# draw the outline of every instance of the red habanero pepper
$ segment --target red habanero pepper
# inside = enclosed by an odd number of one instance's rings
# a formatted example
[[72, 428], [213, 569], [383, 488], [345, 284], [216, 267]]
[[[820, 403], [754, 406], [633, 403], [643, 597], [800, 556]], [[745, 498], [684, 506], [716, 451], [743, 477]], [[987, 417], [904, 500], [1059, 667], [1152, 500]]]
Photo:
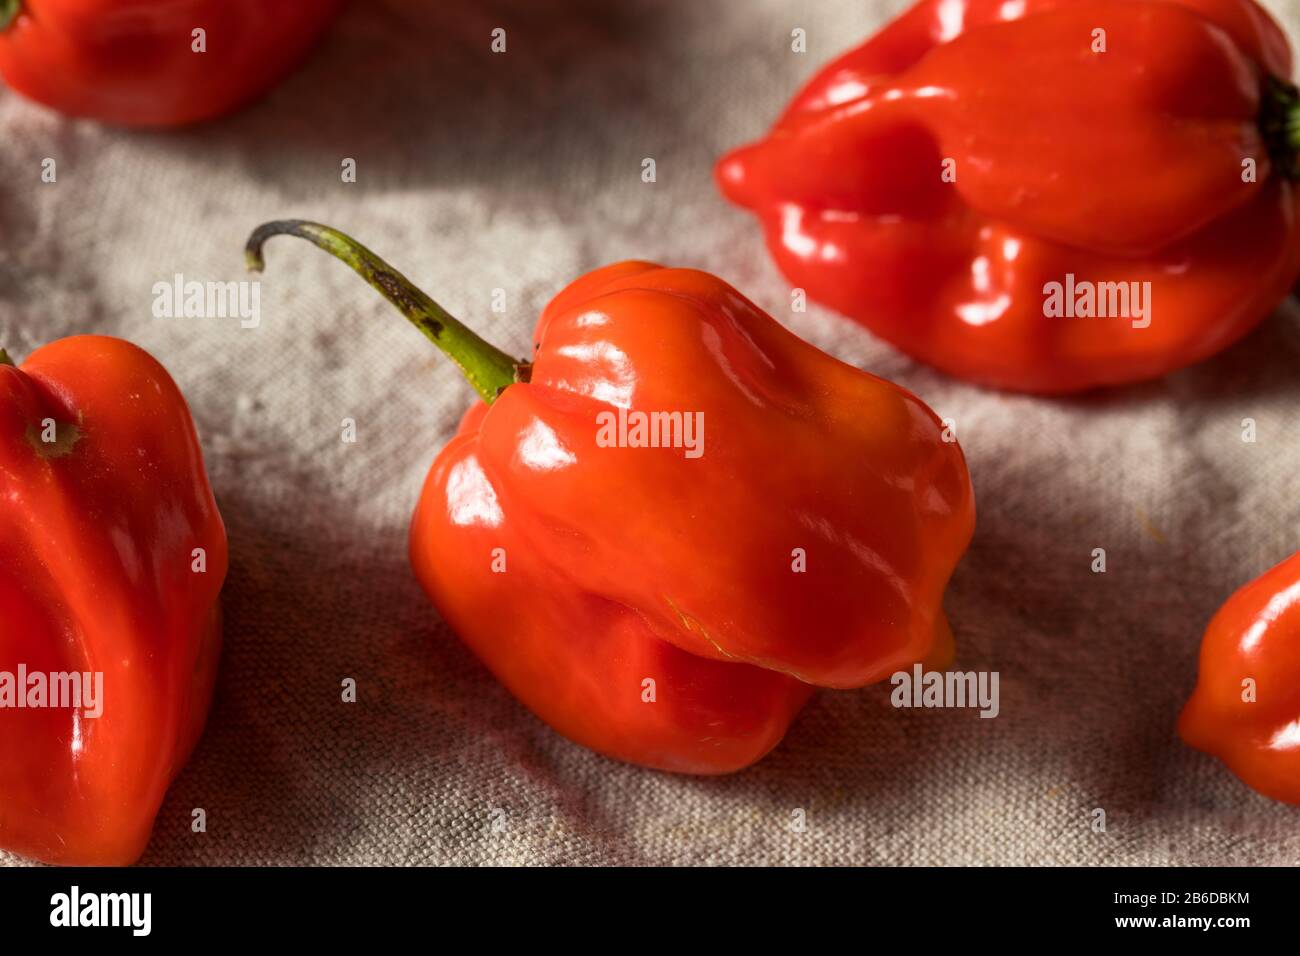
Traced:
[[[653, 768], [697, 774], [729, 773], [756, 761], [776, 745], [816, 685], [848, 689], [879, 680], [919, 660], [947, 658], [952, 643], [940, 598], [974, 528], [973, 493], [962, 453], [927, 406], [905, 390], [840, 362], [794, 336], [721, 280], [702, 272], [628, 261], [598, 269], [561, 290], [539, 318], [532, 364], [519, 363], [480, 339], [369, 250], [326, 226], [292, 220], [261, 226], [248, 241], [249, 268], [261, 270], [264, 240], [282, 232], [307, 239], [350, 265], [456, 362], [482, 396], [432, 466], [413, 519], [409, 551], [416, 574], [446, 621], [517, 698], [562, 734], [601, 753]], [[681, 428], [655, 430], [653, 414], [679, 413]]]
[[[171, 127], [213, 118], [237, 108], [271, 88], [302, 59], [337, 14], [343, 0], [0, 0], [0, 76], [11, 89], [68, 115], [135, 127]], [[203, 29], [203, 52], [196, 51], [194, 31]]]
[[978, 384], [1041, 393], [1061, 393], [1158, 377], [1219, 352], [1259, 323], [1288, 293], [1300, 267], [1295, 176], [1300, 111], [1288, 44], [1277, 25], [1252, 0], [923, 0], [867, 42], [829, 64], [799, 93], [765, 139], [724, 156], [715, 172], [724, 195], [759, 216], [776, 262], [791, 282], [918, 359]]
[[1235, 592], [1210, 621], [1201, 646], [1198, 683], [1181, 716], [1178, 730], [1186, 744], [1218, 757], [1246, 784], [1272, 799], [1300, 805], [1300, 552]]
[[141, 855], [167, 788], [188, 758], [203, 728], [214, 684], [220, 641], [219, 593], [227, 567], [226, 535], [205, 475], [201, 452], [185, 400], [165, 370], [144, 351], [119, 339], [80, 335], [39, 348], [19, 369], [0, 351], [0, 848], [54, 864], [128, 865]]

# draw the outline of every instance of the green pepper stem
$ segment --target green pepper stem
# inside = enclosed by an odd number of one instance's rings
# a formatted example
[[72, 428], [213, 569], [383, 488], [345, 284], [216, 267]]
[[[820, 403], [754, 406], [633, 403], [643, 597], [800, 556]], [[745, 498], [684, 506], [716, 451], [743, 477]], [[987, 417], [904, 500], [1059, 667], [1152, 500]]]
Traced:
[[1293, 83], [1268, 75], [1261, 93], [1258, 123], [1264, 143], [1278, 172], [1287, 179], [1295, 180], [1300, 179], [1300, 91]]
[[21, 10], [21, 0], [0, 0], [0, 31], [7, 29], [16, 18]]
[[7, 353], [4, 348], [0, 348], [0, 366], [12, 366], [15, 364]]
[[251, 272], [261, 272], [264, 266], [262, 248], [267, 238], [282, 234], [296, 236], [307, 240], [344, 262], [378, 291], [436, 346], [452, 359], [485, 402], [492, 403], [506, 387], [516, 382], [527, 381], [530, 366], [513, 358], [492, 345], [451, 315], [405, 277], [369, 249], [342, 233], [328, 226], [303, 220], [284, 220], [262, 224], [250, 236], [245, 248], [246, 265]]

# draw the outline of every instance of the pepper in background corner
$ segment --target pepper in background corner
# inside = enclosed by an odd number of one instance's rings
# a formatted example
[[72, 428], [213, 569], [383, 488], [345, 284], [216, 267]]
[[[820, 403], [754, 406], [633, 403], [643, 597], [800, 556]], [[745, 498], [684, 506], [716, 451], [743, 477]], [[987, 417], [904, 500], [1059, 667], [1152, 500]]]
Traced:
[[[0, 0], [0, 76], [11, 89], [69, 116], [85, 117], [127, 127], [172, 127], [215, 118], [245, 104], [273, 86], [302, 59], [339, 12], [343, 0], [33, 0]], [[203, 51], [196, 50], [195, 31], [202, 29]]]
[[125, 865], [143, 853], [165, 793], [201, 735], [213, 689], [220, 646], [219, 594], [227, 568], [227, 538], [206, 477], [193, 422], [181, 393], [161, 365], [141, 349], [119, 339], [81, 335], [44, 346], [17, 369], [0, 350], [0, 847], [50, 864]]
[[[1288, 293], [1300, 269], [1295, 149], [1300, 138], [1300, 95], [1291, 83], [1291, 52], [1279, 27], [1250, 0], [924, 0], [864, 44], [831, 62], [804, 87], [764, 139], [724, 156], [715, 172], [724, 195], [760, 217], [772, 255], [791, 282], [916, 358], [977, 384], [1030, 392], [1061, 393], [1150, 379], [1201, 360], [1229, 346], [1265, 318]], [[1061, 309], [1049, 299], [1068, 288], [1078, 290], [1078, 308]]]
[[1181, 716], [1178, 731], [1188, 745], [1218, 757], [1246, 784], [1272, 799], [1300, 805], [1300, 553], [1295, 554], [1234, 593], [1210, 621], [1201, 645], [1198, 683]]
[[[626, 261], [585, 274], [558, 294], [539, 318], [532, 363], [519, 362], [485, 342], [372, 252], [328, 226], [288, 220], [258, 227], [246, 246], [250, 268], [261, 271], [263, 242], [281, 233], [306, 239], [350, 265], [459, 365], [481, 397], [432, 466], [413, 518], [409, 553], [417, 576], [446, 621], [517, 698], [560, 733], [596, 751], [644, 766], [695, 774], [727, 773], [751, 764], [775, 746], [816, 685], [848, 689], [881, 680], [919, 660], [946, 665], [953, 640], [940, 604], [947, 582], [974, 529], [973, 492], [962, 452], [927, 405], [902, 388], [846, 365], [797, 338], [724, 282], [704, 272]], [[698, 422], [698, 446], [624, 440], [621, 420], [674, 412]]]

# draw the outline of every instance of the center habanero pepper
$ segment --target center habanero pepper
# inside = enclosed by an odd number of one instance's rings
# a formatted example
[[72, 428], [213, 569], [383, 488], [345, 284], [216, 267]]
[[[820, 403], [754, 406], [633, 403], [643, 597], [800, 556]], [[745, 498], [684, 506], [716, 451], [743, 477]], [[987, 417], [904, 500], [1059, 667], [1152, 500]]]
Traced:
[[918, 359], [979, 384], [1040, 393], [1062, 393], [1153, 378], [1204, 359], [1234, 342], [1265, 318], [1288, 293], [1300, 269], [1296, 151], [1300, 136], [1300, 96], [1291, 82], [1291, 52], [1278, 25], [1251, 0], [923, 0], [862, 45], [831, 62], [804, 87], [764, 139], [726, 155], [716, 167], [723, 194], [760, 217], [771, 253], [790, 282]]
[[0, 847], [44, 862], [79, 865], [125, 865], [140, 857], [167, 788], [182, 768], [202, 731], [214, 685], [220, 642], [219, 594], [227, 568], [227, 538], [207, 480], [190, 412], [174, 381], [154, 358], [126, 341], [100, 336], [77, 336], [44, 346], [18, 368], [0, 350]]
[[[413, 518], [409, 553], [416, 575], [447, 623], [516, 697], [560, 733], [603, 754], [662, 770], [713, 775], [743, 768], [774, 748], [816, 685], [847, 689], [878, 681], [918, 661], [947, 662], [953, 640], [940, 604], [946, 584], [974, 529], [973, 491], [961, 450], [926, 404], [897, 386], [846, 365], [797, 338], [724, 282], [704, 272], [622, 261], [579, 278], [550, 301], [537, 324], [532, 364], [518, 362], [480, 339], [372, 252], [330, 227], [299, 221], [268, 223], [255, 231], [246, 247], [250, 268], [261, 271], [263, 242], [277, 233], [305, 238], [350, 265], [459, 365], [481, 397], [433, 464]], [[698, 423], [694, 447], [633, 440], [637, 424], [664, 412]]]

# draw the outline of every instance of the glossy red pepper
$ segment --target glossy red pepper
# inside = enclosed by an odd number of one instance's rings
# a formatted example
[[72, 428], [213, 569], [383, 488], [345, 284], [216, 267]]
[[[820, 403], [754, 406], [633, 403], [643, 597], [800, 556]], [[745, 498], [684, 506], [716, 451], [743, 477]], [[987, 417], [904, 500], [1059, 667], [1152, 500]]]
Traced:
[[1198, 683], [1181, 716], [1178, 730], [1186, 744], [1219, 757], [1248, 786], [1274, 799], [1300, 805], [1300, 552], [1235, 592], [1211, 620], [1201, 645]]
[[[764, 756], [779, 740], [815, 685], [846, 688], [877, 681], [927, 656], [934, 662], [950, 652], [951, 636], [941, 608], [942, 592], [974, 529], [973, 493], [962, 453], [931, 410], [905, 390], [842, 363], [793, 336], [720, 279], [701, 272], [626, 261], [588, 274], [561, 291], [540, 316], [532, 364], [519, 363], [483, 342], [375, 255], [329, 227], [298, 221], [266, 224], [249, 239], [249, 266], [260, 270], [263, 241], [282, 232], [304, 237], [352, 266], [461, 366], [482, 397], [434, 463], [412, 522], [410, 554], [417, 575], [447, 622], [516, 696], [560, 733], [602, 753], [650, 767], [701, 774], [734, 771]], [[659, 447], [638, 447], [635, 429], [653, 413], [674, 412], [696, 423], [697, 444], [682, 431], [659, 432]]]
[[84, 336], [61, 340], [34, 352], [19, 370], [0, 351], [0, 847], [50, 863], [85, 865], [126, 865], [142, 854], [167, 787], [186, 761], [202, 730], [213, 688], [220, 642], [218, 595], [228, 564], [224, 529], [205, 476], [201, 453], [187, 406], [167, 372], [143, 350], [115, 338]]
[[[338, 13], [343, 0], [0, 0], [0, 76], [11, 89], [70, 116], [87, 117], [122, 126], [174, 126], [219, 117], [265, 92], [299, 62]], [[194, 30], [203, 30], [204, 52], [196, 52]]]
[[716, 173], [724, 195], [761, 218], [772, 255], [792, 283], [912, 355], [953, 375], [987, 385], [1048, 394], [1152, 378], [1213, 355], [1259, 323], [1286, 295], [1300, 270], [1296, 188], [1297, 98], [1288, 45], [1276, 23], [1248, 0], [923, 0], [867, 42], [831, 63], [811, 80], [764, 139], [722, 158]]

